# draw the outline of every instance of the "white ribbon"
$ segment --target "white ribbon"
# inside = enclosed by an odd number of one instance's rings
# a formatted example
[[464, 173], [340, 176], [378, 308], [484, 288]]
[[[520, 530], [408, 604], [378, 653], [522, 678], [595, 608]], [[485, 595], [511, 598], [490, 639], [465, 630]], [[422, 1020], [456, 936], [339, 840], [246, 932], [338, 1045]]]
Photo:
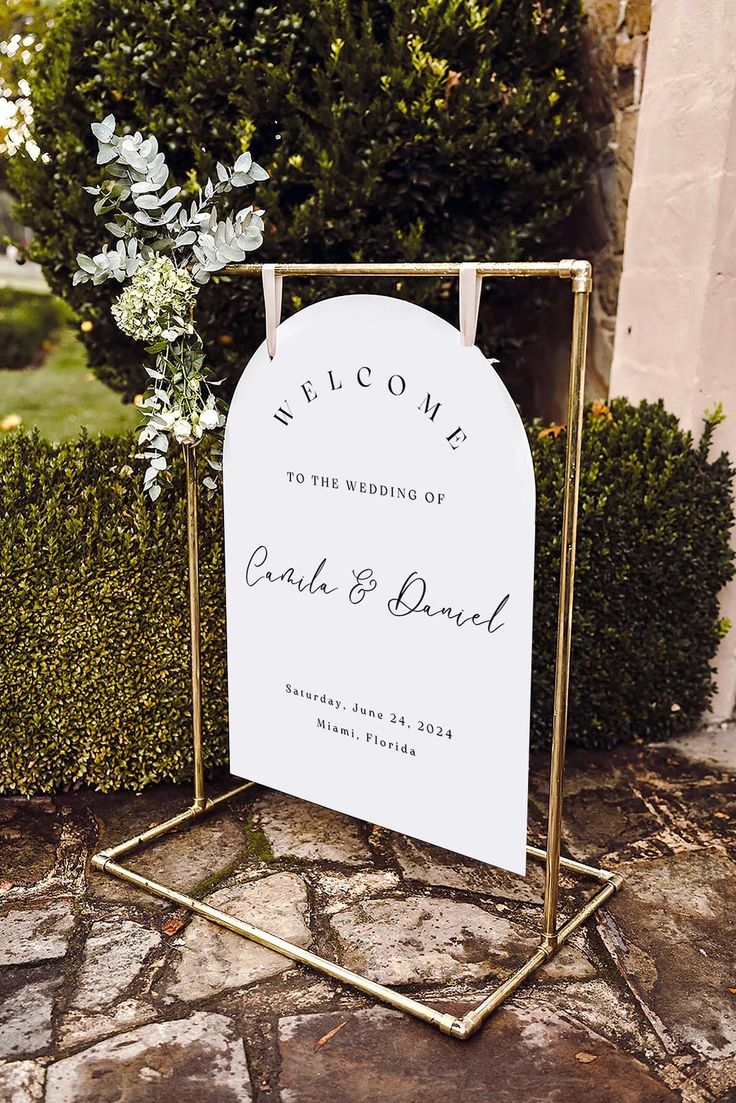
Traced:
[[283, 276], [276, 276], [276, 264], [262, 264], [262, 277], [265, 309], [266, 327], [266, 339], [268, 355], [272, 360], [276, 354], [277, 340], [277, 330], [281, 315]]
[[462, 346], [471, 347], [475, 344], [475, 339], [478, 319], [482, 285], [482, 279], [477, 272], [477, 263], [461, 263], [459, 271], [459, 324]]

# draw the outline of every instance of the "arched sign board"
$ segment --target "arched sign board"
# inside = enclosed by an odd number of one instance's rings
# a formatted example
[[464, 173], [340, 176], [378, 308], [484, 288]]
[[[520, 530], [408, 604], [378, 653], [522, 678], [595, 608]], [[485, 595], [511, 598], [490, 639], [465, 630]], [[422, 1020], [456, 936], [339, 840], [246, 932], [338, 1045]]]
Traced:
[[353, 295], [326, 300], [302, 310], [281, 325], [273, 361], [263, 343], [245, 370], [230, 409], [224, 452], [224, 476], [231, 771], [237, 775], [518, 873], [525, 872], [535, 497], [533, 470], [526, 435], [511, 398], [478, 347], [462, 347], [457, 329], [416, 305], [388, 297]]

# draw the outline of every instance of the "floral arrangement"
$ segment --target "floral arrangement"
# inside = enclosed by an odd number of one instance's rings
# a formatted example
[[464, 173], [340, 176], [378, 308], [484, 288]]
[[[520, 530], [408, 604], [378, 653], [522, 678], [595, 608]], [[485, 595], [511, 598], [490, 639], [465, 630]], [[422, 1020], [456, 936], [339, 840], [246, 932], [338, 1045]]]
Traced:
[[199, 287], [231, 263], [241, 262], [263, 242], [263, 212], [251, 205], [220, 219], [215, 200], [229, 192], [269, 177], [246, 151], [229, 168], [217, 162], [217, 182], [210, 180], [189, 199], [178, 186], [169, 186], [169, 167], [154, 135], [118, 134], [113, 114], [90, 127], [100, 146], [96, 162], [104, 167], [107, 178], [101, 185], [83, 189], [95, 197], [94, 213], [106, 218], [105, 227], [114, 240], [93, 256], [78, 253], [74, 284], [90, 282], [96, 285], [110, 279], [127, 284], [111, 307], [119, 329], [131, 337], [148, 343], [147, 352], [155, 356], [154, 365], [145, 367], [151, 382], [141, 404], [145, 419], [138, 438], [147, 467], [143, 487], [154, 502], [161, 493], [160, 475], [168, 466], [167, 454], [173, 440], [182, 445], [197, 445], [206, 433], [218, 438], [208, 457], [210, 470], [203, 482], [209, 493], [215, 492], [221, 461], [225, 415], [212, 388], [218, 384], [206, 375], [202, 342], [194, 324], [194, 307]]

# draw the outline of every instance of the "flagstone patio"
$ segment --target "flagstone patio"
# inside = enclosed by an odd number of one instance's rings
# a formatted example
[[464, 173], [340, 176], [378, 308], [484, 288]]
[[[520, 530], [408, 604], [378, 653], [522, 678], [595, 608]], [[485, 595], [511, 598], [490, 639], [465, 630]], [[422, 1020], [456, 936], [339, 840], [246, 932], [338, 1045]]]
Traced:
[[[79, 793], [52, 799], [0, 800], [0, 1099], [5, 1103], [247, 1103], [543, 1103], [706, 1103], [736, 1099], [736, 838], [736, 728], [698, 733], [670, 745], [569, 754], [566, 852], [625, 872], [625, 887], [542, 972], [467, 1043], [457, 1042], [265, 950], [89, 868], [90, 854], [186, 807], [189, 793], [169, 785], [134, 796]], [[540, 919], [541, 869], [532, 865], [526, 881], [281, 795], [255, 790], [224, 811], [130, 859], [131, 866], [448, 1011], [465, 1011], [530, 951]], [[538, 839], [543, 821], [546, 759], [535, 757], [532, 776], [531, 834]]]

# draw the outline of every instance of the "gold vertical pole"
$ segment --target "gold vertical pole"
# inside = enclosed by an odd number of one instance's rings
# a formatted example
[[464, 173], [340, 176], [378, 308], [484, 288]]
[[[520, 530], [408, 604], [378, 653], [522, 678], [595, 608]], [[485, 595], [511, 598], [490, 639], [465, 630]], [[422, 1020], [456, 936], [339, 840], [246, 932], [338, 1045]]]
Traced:
[[205, 810], [204, 776], [202, 734], [200, 626], [198, 504], [197, 465], [196, 447], [192, 445], [183, 445], [186, 477], [188, 574], [191, 648], [192, 719], [194, 773], [194, 794], [193, 811], [198, 812]]
[[567, 436], [563, 506], [561, 559], [553, 713], [543, 927], [543, 947], [553, 951], [557, 948], [559, 938], [557, 915], [559, 887], [564, 767], [567, 724], [576, 541], [582, 428], [589, 300], [592, 281], [590, 263], [577, 261], [572, 279], [573, 311], [567, 422]]

